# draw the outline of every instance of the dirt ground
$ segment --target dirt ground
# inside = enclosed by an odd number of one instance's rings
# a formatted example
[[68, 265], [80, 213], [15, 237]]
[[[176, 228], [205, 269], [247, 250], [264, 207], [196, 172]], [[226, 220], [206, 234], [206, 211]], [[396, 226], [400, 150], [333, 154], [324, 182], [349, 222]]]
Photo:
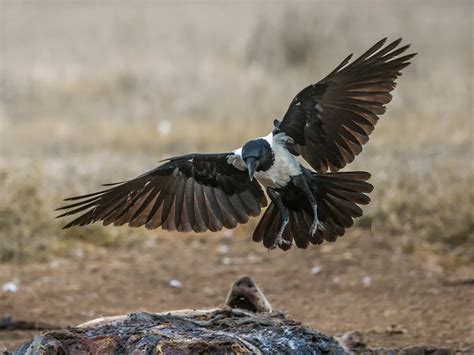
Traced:
[[[0, 1], [0, 102], [0, 350], [12, 349], [40, 331], [5, 331], [6, 318], [66, 327], [98, 317], [144, 310], [160, 312], [174, 309], [215, 307], [223, 302], [232, 281], [246, 274], [255, 279], [276, 309], [305, 324], [332, 335], [358, 330], [371, 347], [397, 347], [422, 344], [452, 348], [474, 355], [474, 264], [460, 265], [460, 260], [474, 260], [472, 118], [473, 44], [473, 1], [444, 1], [367, 1], [289, 1], [105, 1]], [[373, 231], [352, 229], [338, 242], [302, 250], [270, 251], [250, 240], [250, 228], [197, 236], [127, 229], [115, 234], [115, 228], [80, 229], [59, 233], [62, 222], [54, 219], [53, 210], [65, 196], [90, 192], [101, 183], [126, 180], [154, 167], [158, 160], [191, 152], [226, 152], [253, 138], [268, 133], [273, 119], [282, 117], [292, 97], [302, 88], [324, 77], [351, 52], [357, 56], [386, 35], [390, 41], [400, 37], [418, 54], [400, 79], [394, 98], [364, 151], [348, 169], [370, 171], [375, 188], [361, 226], [372, 223]], [[117, 242], [123, 234], [130, 243]]]
[[[174, 309], [215, 307], [224, 301], [229, 285], [239, 276], [248, 275], [257, 280], [275, 309], [285, 311], [288, 316], [331, 335], [335, 335], [354, 330], [360, 331], [370, 346], [385, 346], [427, 345], [448, 347], [469, 353], [474, 353], [474, 269], [468, 265], [454, 267], [452, 260], [439, 258], [428, 252], [404, 253], [390, 237], [375, 236], [369, 231], [353, 231], [337, 242], [305, 250], [275, 251], [268, 252], [261, 245], [251, 242], [245, 232], [233, 235], [230, 231], [203, 236], [162, 236], [130, 250], [112, 250], [102, 249], [89, 252], [77, 251], [77, 257], [72, 260], [59, 260], [44, 264], [0, 265], [0, 284], [16, 279], [19, 285], [17, 292], [0, 292], [0, 316], [10, 315], [15, 320], [37, 321], [62, 327], [78, 324], [97, 317], [121, 314], [139, 310], [162, 311]], [[0, 350], [13, 349], [26, 339], [40, 333], [37, 331], [1, 331], [0, 336]]]

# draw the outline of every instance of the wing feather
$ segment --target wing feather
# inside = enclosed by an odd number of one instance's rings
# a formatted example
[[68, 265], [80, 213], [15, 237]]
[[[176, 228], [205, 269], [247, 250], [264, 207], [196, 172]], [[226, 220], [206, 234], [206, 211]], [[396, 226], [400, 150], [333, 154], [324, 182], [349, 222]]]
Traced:
[[295, 144], [291, 149], [294, 154], [301, 155], [318, 173], [325, 173], [329, 170], [337, 171], [352, 161], [362, 150], [362, 146], [369, 140], [369, 136], [374, 129], [380, 115], [384, 114], [386, 110], [385, 105], [392, 100], [391, 92], [396, 86], [396, 80], [401, 74], [401, 70], [410, 64], [409, 60], [417, 54], [402, 55], [408, 49], [409, 45], [400, 46], [401, 38], [385, 46], [386, 38], [375, 44], [353, 62], [349, 62], [351, 55], [347, 58], [320, 82], [309, 86], [300, 91], [293, 100], [278, 129], [284, 132], [294, 140]]
[[240, 223], [246, 223], [250, 216], [257, 216], [263, 207], [267, 205], [267, 201], [260, 185], [256, 180], [250, 181], [247, 172], [236, 168], [231, 164], [233, 153], [222, 153], [220, 154], [193, 154], [172, 158], [160, 166], [134, 179], [116, 184], [109, 184], [110, 188], [97, 192], [65, 199], [73, 202], [57, 209], [63, 212], [57, 217], [63, 217], [81, 214], [63, 227], [80, 226], [100, 221], [105, 225], [109, 224], [120, 225], [127, 224], [132, 227], [144, 226], [149, 229], [161, 227], [170, 230], [203, 232], [207, 230], [216, 231], [224, 228], [234, 228]]
[[159, 191], [154, 191], [154, 193], [151, 193], [140, 209], [140, 210], [136, 212], [134, 216], [132, 218], [129, 224], [132, 227], [139, 227], [145, 225], [152, 211], [155, 204], [159, 197]]
[[163, 210], [163, 201], [166, 196], [166, 192], [169, 187], [173, 181], [170, 179], [166, 179], [161, 186], [160, 192], [158, 197], [147, 218], [145, 225], [146, 229], [155, 229], [162, 225], [163, 219], [162, 220]]
[[194, 183], [195, 201], [195, 216], [196, 222], [195, 227], [200, 231], [204, 231], [208, 229], [209, 221], [208, 215], [207, 206], [204, 195], [203, 186], [196, 182]]
[[212, 189], [207, 186], [203, 186], [204, 198], [206, 205], [208, 213], [209, 226], [208, 226], [211, 231], [217, 231], [222, 229], [223, 225], [223, 219], [222, 212], [219, 207], [216, 199]]

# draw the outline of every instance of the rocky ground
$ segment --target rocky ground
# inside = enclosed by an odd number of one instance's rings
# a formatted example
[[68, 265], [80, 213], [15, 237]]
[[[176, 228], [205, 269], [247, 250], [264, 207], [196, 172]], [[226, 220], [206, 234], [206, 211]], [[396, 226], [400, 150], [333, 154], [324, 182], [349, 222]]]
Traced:
[[[305, 324], [333, 336], [351, 331], [358, 331], [370, 347], [398, 347], [420, 345], [448, 347], [469, 353], [474, 351], [473, 314], [469, 311], [474, 305], [473, 269], [469, 265], [459, 266], [450, 259], [442, 258], [421, 250], [412, 255], [402, 252], [392, 238], [372, 235], [369, 231], [354, 231], [334, 244], [326, 244], [306, 250], [266, 251], [261, 245], [253, 243], [245, 233], [234, 234], [228, 232], [202, 236], [164, 236], [128, 250], [99, 249], [85, 252], [77, 249], [76, 258], [40, 264], [0, 265], [0, 283], [4, 285], [10, 282], [17, 286], [16, 292], [4, 291], [0, 293], [0, 315], [12, 319], [63, 327], [78, 324], [100, 316], [123, 314], [140, 310], [159, 312], [173, 309], [213, 307], [223, 303], [229, 286], [238, 276], [249, 275], [257, 281], [275, 308], [287, 312], [288, 316]], [[27, 339], [41, 332], [33, 330], [20, 330], [4, 326], [0, 333], [0, 349], [13, 349]]]

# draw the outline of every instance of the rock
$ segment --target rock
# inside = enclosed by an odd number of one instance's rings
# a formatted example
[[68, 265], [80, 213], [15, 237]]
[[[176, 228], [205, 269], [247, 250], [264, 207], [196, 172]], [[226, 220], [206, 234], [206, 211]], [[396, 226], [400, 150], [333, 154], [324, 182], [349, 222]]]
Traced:
[[338, 336], [335, 338], [345, 347], [343, 348], [349, 349], [353, 352], [361, 352], [361, 353], [367, 350], [367, 345], [365, 340], [360, 332], [356, 331], [351, 331]]
[[362, 334], [357, 331], [352, 331], [335, 337], [341, 343], [345, 350], [352, 354], [377, 355], [449, 355], [453, 355], [458, 353], [457, 351], [447, 348], [440, 348], [429, 346], [410, 346], [399, 348], [369, 348]]
[[62, 330], [49, 331], [26, 342], [17, 349], [13, 354], [53, 354], [76, 353], [110, 354], [114, 353], [153, 354], [222, 353], [230, 354], [257, 353], [348, 354], [335, 339], [287, 318], [281, 312], [255, 313], [243, 310], [225, 307], [208, 310], [185, 310], [160, 313], [138, 312], [127, 315], [97, 319], [78, 326]]
[[[421, 346], [400, 348], [402, 349], [369, 348], [361, 333], [354, 331], [341, 335], [336, 339], [287, 318], [282, 312], [274, 311], [257, 285], [248, 276], [237, 280], [231, 287], [225, 307], [203, 310], [180, 310], [160, 313], [138, 312], [119, 316], [99, 318], [74, 327], [48, 331], [22, 344], [13, 354], [160, 354], [207, 354], [211, 353], [228, 354], [350, 354], [354, 353], [373, 354], [440, 355], [455, 353], [449, 349]], [[14, 322], [9, 318], [5, 318], [2, 322], [6, 329], [24, 328], [32, 322], [18, 321]], [[392, 326], [389, 330], [398, 334], [406, 332], [401, 326]], [[242, 297], [245, 301], [231, 302], [231, 296]]]

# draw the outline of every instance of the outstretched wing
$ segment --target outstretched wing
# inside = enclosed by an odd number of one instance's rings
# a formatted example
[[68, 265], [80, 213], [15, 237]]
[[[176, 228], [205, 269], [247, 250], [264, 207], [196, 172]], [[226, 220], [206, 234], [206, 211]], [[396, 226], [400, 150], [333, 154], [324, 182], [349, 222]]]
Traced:
[[113, 186], [105, 190], [66, 199], [74, 202], [58, 209], [68, 211], [57, 217], [61, 217], [83, 213], [64, 227], [81, 226], [100, 221], [105, 225], [111, 224], [118, 225], [127, 224], [132, 227], [144, 226], [149, 229], [162, 228], [168, 230], [204, 232], [208, 230], [215, 231], [225, 228], [234, 228], [239, 223], [246, 223], [250, 217], [259, 215], [261, 208], [267, 205], [267, 200], [257, 180], [250, 181], [247, 172], [238, 169], [231, 163], [234, 153], [224, 153], [222, 154], [193, 154], [172, 158], [157, 168], [129, 181], [104, 186]]
[[410, 45], [399, 47], [400, 39], [384, 47], [385, 38], [376, 44], [352, 63], [348, 64], [352, 54], [345, 59], [342, 63], [320, 82], [307, 87], [297, 94], [291, 103], [288, 110], [279, 126], [280, 130], [284, 132], [294, 140], [295, 145], [291, 147], [293, 154], [300, 155], [318, 172], [324, 173], [328, 170], [337, 171], [352, 161], [362, 151], [362, 147], [368, 140], [380, 115], [385, 112], [385, 105], [391, 101], [392, 97], [390, 93], [395, 87], [397, 77], [401, 75], [401, 70], [411, 63], [409, 61], [415, 54], [400, 56]]

